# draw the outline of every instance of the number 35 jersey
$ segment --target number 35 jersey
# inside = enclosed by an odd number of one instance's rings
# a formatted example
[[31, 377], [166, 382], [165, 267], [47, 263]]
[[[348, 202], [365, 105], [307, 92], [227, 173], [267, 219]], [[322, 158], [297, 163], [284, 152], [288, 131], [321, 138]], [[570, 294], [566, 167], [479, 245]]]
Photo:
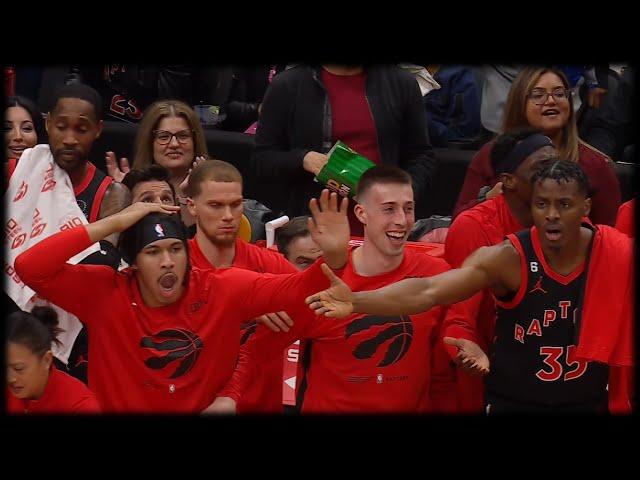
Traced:
[[567, 406], [606, 402], [609, 366], [593, 362], [578, 361], [575, 356], [581, 312], [581, 306], [589, 258], [568, 275], [564, 276], [554, 272], [546, 262], [535, 226], [529, 230], [506, 236], [519, 252], [521, 261], [521, 286], [512, 299], [497, 299], [497, 317], [494, 342], [491, 357], [491, 371], [487, 378], [487, 392], [512, 401], [535, 405], [552, 406]]

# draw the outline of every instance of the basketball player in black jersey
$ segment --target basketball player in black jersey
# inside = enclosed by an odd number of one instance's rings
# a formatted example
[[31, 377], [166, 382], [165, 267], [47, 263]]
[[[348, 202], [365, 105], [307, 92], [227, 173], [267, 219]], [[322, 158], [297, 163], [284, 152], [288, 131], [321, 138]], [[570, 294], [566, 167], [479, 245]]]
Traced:
[[[102, 101], [99, 94], [92, 88], [83, 84], [72, 84], [58, 87], [54, 94], [53, 104], [45, 123], [51, 151], [55, 161], [70, 177], [77, 203], [89, 223], [94, 222], [118, 212], [130, 204], [130, 192], [126, 186], [116, 182], [95, 167], [89, 160], [89, 155], [94, 142], [100, 135], [103, 127], [102, 114]], [[66, 365], [56, 359], [56, 366], [87, 384], [88, 348], [87, 331], [84, 325], [75, 342]], [[120, 263], [120, 255], [115, 246], [118, 238], [117, 234], [100, 241], [100, 250], [84, 258], [80, 263], [109, 265], [116, 270]]]
[[[92, 88], [83, 84], [73, 84], [60, 86], [54, 93], [53, 106], [46, 119], [46, 128], [49, 138], [49, 143], [55, 162], [69, 174], [78, 205], [90, 223], [118, 212], [130, 204], [130, 195], [127, 187], [114, 181], [89, 162], [89, 155], [94, 141], [100, 136], [103, 127], [102, 114], [102, 104], [99, 94]], [[117, 244], [117, 236], [105, 239], [113, 245]]]
[[[582, 315], [581, 309], [595, 228], [582, 220], [589, 214], [591, 201], [588, 197], [589, 186], [587, 177], [576, 163], [554, 159], [533, 176], [532, 213], [535, 227], [510, 235], [499, 245], [481, 248], [468, 257], [460, 268], [427, 279], [408, 279], [375, 291], [354, 293], [331, 272], [324, 271], [332, 279], [332, 287], [308, 298], [307, 303], [319, 314], [341, 318], [353, 312], [387, 315], [416, 314], [437, 305], [446, 305], [466, 299], [482, 289], [490, 288], [497, 299], [496, 334], [490, 360], [478, 345], [468, 340], [445, 337], [445, 343], [458, 347], [457, 363], [471, 373], [487, 374], [486, 403], [488, 413], [529, 412], [606, 412], [608, 400], [607, 388], [609, 365], [580, 360], [575, 355]], [[632, 244], [622, 243], [621, 255], [628, 256], [625, 265], [631, 262]]]

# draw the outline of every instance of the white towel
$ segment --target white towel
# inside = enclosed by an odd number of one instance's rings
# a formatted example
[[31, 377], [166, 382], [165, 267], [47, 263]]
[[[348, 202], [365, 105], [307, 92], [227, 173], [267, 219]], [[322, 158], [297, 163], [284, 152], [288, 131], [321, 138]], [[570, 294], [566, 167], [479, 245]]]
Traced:
[[[52, 349], [55, 356], [66, 364], [73, 344], [82, 327], [77, 317], [43, 299], [38, 298], [35, 292], [21, 281], [14, 270], [14, 263], [17, 256], [30, 247], [65, 228], [88, 223], [77, 204], [70, 179], [67, 173], [55, 163], [49, 145], [38, 145], [24, 151], [9, 182], [4, 200], [6, 216], [4, 244], [5, 251], [4, 262], [4, 290], [22, 310], [30, 311], [35, 305], [48, 305], [57, 310], [60, 328], [66, 330], [57, 337], [63, 344], [59, 347], [53, 344]], [[68, 263], [75, 264], [91, 253], [100, 250], [99, 243], [95, 244], [71, 258]]]

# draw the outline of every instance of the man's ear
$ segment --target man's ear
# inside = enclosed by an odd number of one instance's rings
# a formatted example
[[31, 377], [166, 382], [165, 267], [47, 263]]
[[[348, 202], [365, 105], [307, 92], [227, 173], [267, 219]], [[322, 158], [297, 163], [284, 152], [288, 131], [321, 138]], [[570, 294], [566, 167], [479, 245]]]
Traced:
[[357, 219], [364, 225], [366, 225], [367, 219], [366, 211], [364, 207], [360, 204], [356, 203], [354, 207], [354, 212]]
[[187, 208], [190, 214], [195, 218], [198, 215], [196, 214], [197, 210], [195, 204], [193, 200], [193, 199], [188, 197], [187, 200]]
[[592, 203], [591, 198], [586, 198], [584, 202], [584, 209], [583, 216], [588, 217], [590, 213], [591, 209], [591, 205]]
[[99, 120], [97, 126], [97, 133], [95, 139], [99, 138], [102, 132], [104, 124], [103, 120]]
[[514, 190], [518, 181], [518, 180], [515, 175], [507, 173], [503, 173], [499, 175], [499, 177], [498, 181], [502, 182], [503, 186], [503, 189]]

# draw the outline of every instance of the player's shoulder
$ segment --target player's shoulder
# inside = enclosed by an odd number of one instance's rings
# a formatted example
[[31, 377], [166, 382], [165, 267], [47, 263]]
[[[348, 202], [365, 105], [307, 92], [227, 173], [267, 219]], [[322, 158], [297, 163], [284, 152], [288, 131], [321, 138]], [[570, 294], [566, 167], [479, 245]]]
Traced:
[[281, 254], [273, 250], [250, 243], [240, 239], [236, 245], [244, 250], [248, 265], [242, 267], [257, 271], [261, 271], [265, 273], [273, 273], [277, 274], [286, 273], [292, 273], [296, 270]]
[[444, 258], [435, 257], [424, 252], [417, 250], [405, 249], [404, 253], [405, 257], [404, 262], [407, 267], [407, 273], [416, 276], [430, 276], [438, 274], [451, 269], [451, 267]]

